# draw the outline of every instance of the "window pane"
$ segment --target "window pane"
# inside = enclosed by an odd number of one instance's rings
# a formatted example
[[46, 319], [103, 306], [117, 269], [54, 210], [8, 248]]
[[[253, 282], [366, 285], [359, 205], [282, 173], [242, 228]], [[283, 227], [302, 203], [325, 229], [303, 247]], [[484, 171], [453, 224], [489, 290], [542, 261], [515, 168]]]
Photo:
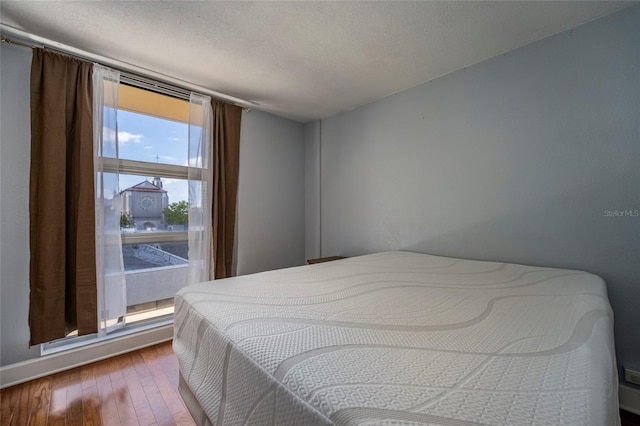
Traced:
[[136, 270], [176, 266], [183, 266], [188, 264], [188, 241], [179, 241], [177, 242], [147, 243], [123, 244], [123, 256], [125, 271], [132, 271]]
[[[186, 166], [188, 149], [188, 124], [127, 111], [118, 110], [118, 129], [117, 134], [118, 138], [119, 158], [124, 159], [154, 163]], [[105, 129], [105, 141], [114, 140], [115, 129]], [[108, 157], [115, 157], [113, 150], [105, 150], [104, 155]]]
[[119, 178], [121, 201], [121, 221], [120, 225], [122, 233], [159, 232], [186, 231], [188, 223], [188, 181], [183, 179], [152, 177], [146, 177], [135, 175], [120, 174]]
[[123, 244], [123, 258], [124, 262], [127, 292], [127, 323], [133, 322], [173, 313], [173, 297], [177, 291], [187, 284], [188, 256], [188, 241], [169, 242], [142, 244]]

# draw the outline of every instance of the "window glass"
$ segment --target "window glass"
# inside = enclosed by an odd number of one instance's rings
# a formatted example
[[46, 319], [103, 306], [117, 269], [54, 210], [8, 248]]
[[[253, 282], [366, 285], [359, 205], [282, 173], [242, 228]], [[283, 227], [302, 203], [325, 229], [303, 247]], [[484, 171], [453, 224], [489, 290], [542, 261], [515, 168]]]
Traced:
[[[173, 295], [187, 283], [188, 258], [188, 191], [187, 168], [188, 164], [189, 102], [184, 101], [130, 86], [121, 85], [118, 114], [118, 157], [123, 160], [130, 160], [146, 163], [143, 168], [123, 163], [119, 168], [120, 227], [123, 241], [123, 262], [125, 271], [127, 307], [126, 323], [132, 323], [173, 313]], [[170, 241], [157, 240], [171, 235]], [[181, 165], [183, 170], [174, 168]]]
[[124, 159], [163, 164], [187, 166], [188, 140], [188, 124], [127, 111], [118, 110], [118, 134], [119, 158]]
[[123, 244], [123, 256], [125, 271], [132, 271], [136, 270], [157, 268], [171, 266], [186, 266], [188, 263], [188, 241], [176, 241], [174, 242], [145, 243]]
[[120, 227], [122, 233], [161, 232], [187, 231], [188, 221], [188, 181], [184, 179], [155, 177], [148, 177], [137, 175], [119, 174], [121, 209], [121, 222]]
[[127, 313], [126, 322], [129, 324], [173, 313], [173, 298], [176, 292], [182, 288], [187, 281], [188, 267], [188, 241], [183, 241], [170, 242], [123, 244], [123, 258], [125, 270], [127, 302]]

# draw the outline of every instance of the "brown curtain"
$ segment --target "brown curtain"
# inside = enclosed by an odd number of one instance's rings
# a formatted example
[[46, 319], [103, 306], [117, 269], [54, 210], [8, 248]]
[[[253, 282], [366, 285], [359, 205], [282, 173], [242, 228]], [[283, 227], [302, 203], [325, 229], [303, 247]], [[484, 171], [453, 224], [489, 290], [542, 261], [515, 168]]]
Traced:
[[79, 335], [97, 332], [97, 304], [95, 246], [95, 210], [93, 157], [92, 64], [37, 48], [33, 52], [31, 72], [31, 159], [30, 182], [30, 297], [29, 320], [31, 335], [30, 344], [34, 345], [60, 338], [77, 329]]
[[213, 194], [212, 219], [213, 259], [213, 271], [212, 276], [216, 279], [225, 278], [232, 275], [232, 268], [234, 245], [239, 162], [240, 127], [242, 111], [241, 107], [218, 101], [213, 99], [212, 103], [213, 121]]

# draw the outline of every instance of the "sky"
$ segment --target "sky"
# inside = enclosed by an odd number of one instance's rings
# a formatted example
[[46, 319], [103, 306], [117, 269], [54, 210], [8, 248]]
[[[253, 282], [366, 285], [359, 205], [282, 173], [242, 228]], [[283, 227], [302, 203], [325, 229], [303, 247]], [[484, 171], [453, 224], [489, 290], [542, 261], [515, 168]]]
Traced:
[[[161, 119], [145, 115], [119, 110], [118, 115], [118, 132], [119, 158], [156, 163], [187, 166], [188, 154], [188, 125], [184, 123]], [[188, 199], [188, 189], [186, 180], [162, 178], [163, 188], [168, 191], [169, 203]], [[120, 174], [120, 189], [124, 190], [145, 180], [153, 181], [153, 176], [126, 175]]]

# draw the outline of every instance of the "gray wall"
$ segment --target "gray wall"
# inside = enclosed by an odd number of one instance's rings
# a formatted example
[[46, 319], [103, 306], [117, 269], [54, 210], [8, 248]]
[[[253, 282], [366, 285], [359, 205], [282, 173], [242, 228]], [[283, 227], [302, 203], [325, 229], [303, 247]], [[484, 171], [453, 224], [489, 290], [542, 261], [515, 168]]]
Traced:
[[243, 114], [241, 131], [239, 187], [238, 192], [237, 273], [240, 275], [267, 270], [304, 264], [305, 244], [304, 240], [305, 228], [304, 206], [305, 176], [304, 125], [259, 111], [254, 110]]
[[[304, 260], [304, 125], [257, 111], [243, 114], [241, 134], [240, 170], [238, 196], [238, 216], [237, 267], [240, 274], [302, 264]], [[30, 140], [29, 79], [31, 54], [29, 50], [2, 43], [0, 54], [1, 93], [0, 152], [0, 218], [1, 222], [0, 273], [0, 365], [3, 366], [39, 356], [39, 346], [28, 349], [29, 332], [28, 328], [29, 262], [28, 193]]]
[[[316, 134], [310, 129], [321, 124], [321, 172], [308, 168], [307, 182], [322, 181], [308, 188], [316, 192], [321, 188], [321, 255], [355, 255], [391, 249], [403, 249], [440, 255], [579, 269], [597, 273], [606, 280], [615, 314], [615, 334], [619, 365], [640, 363], [640, 217], [608, 217], [605, 210], [640, 210], [640, 7], [636, 6], [432, 81], [361, 108], [315, 123], [308, 124], [307, 153], [318, 152]], [[315, 238], [309, 233], [314, 224], [307, 224], [307, 238]]]
[[319, 188], [320, 182], [320, 123], [316, 121], [307, 123], [305, 127], [305, 236], [305, 255], [307, 259], [311, 259], [320, 257], [321, 247], [320, 232], [321, 234], [320, 219], [320, 192]]
[[28, 308], [29, 286], [29, 233], [28, 216], [30, 145], [30, 124], [29, 81], [31, 58], [30, 50], [2, 43], [0, 47], [0, 340], [0, 366], [39, 356], [39, 345], [29, 350]]

